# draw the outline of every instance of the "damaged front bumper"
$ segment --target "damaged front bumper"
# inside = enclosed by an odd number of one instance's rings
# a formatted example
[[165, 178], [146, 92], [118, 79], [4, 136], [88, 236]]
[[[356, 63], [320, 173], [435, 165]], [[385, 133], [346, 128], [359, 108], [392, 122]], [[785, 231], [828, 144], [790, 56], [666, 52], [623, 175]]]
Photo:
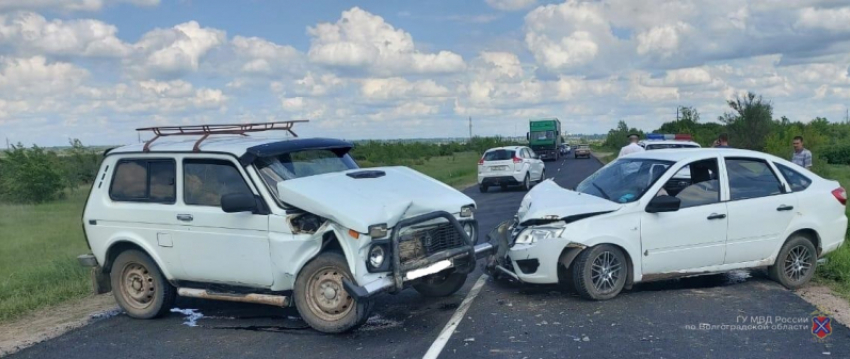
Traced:
[[[454, 216], [447, 212], [440, 211], [414, 217], [400, 221], [392, 232], [390, 240], [392, 273], [374, 281], [360, 285], [346, 279], [343, 280], [343, 286], [348, 293], [357, 298], [368, 298], [383, 292], [397, 292], [403, 290], [406, 282], [444, 271], [453, 268], [457, 271], [467, 274], [473, 270], [477, 259], [486, 257], [494, 251], [494, 246], [490, 243], [485, 243], [474, 245], [475, 240], [466, 234], [461, 224]], [[399, 246], [401, 229], [439, 219], [445, 219], [456, 230], [463, 240], [463, 245], [434, 253], [424, 258], [403, 262], [401, 260]], [[471, 221], [476, 228], [474, 232], [477, 236], [477, 222]]]
[[559, 283], [559, 269], [568, 268], [579, 253], [587, 247], [582, 244], [571, 242], [562, 238], [553, 238], [542, 240], [532, 244], [514, 244], [517, 235], [524, 229], [516, 226], [515, 221], [505, 221], [491, 231], [487, 237], [489, 242], [495, 249], [485, 262], [485, 268], [490, 275], [497, 276], [506, 276], [523, 283], [546, 284]]

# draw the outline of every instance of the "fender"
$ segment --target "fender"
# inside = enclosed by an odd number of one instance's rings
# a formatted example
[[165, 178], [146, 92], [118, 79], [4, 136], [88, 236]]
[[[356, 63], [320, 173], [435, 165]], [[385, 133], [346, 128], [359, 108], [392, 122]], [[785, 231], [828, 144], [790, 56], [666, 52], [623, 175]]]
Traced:
[[601, 236], [577, 243], [588, 247], [592, 247], [602, 244], [608, 244], [615, 245], [622, 248], [632, 264], [632, 269], [633, 283], [637, 283], [641, 281], [642, 277], [642, 264], [640, 248], [640, 238], [638, 237], [633, 241], [611, 236]]
[[170, 281], [174, 281], [176, 279], [167, 266], [163, 265], [164, 261], [163, 260], [150, 244], [145, 241], [139, 236], [131, 232], [123, 231], [117, 233], [106, 242], [103, 252], [96, 255], [103, 260], [102, 265], [105, 264], [107, 254], [115, 246], [121, 243], [129, 243], [139, 247], [154, 261], [165, 278]]

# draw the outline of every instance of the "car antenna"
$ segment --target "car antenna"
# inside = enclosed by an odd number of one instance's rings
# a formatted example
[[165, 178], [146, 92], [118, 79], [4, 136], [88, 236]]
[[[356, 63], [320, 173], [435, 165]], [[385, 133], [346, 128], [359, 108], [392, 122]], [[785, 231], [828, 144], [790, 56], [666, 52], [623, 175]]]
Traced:
[[143, 152], [149, 152], [151, 143], [161, 137], [176, 136], [192, 136], [201, 135], [201, 138], [196, 141], [193, 147], [193, 152], [200, 152], [199, 144], [211, 135], [235, 134], [240, 135], [245, 135], [250, 132], [258, 132], [278, 130], [285, 131], [294, 137], [298, 137], [296, 133], [291, 130], [295, 123], [300, 123], [309, 122], [309, 120], [303, 119], [299, 120], [280, 121], [259, 123], [235, 124], [212, 124], [180, 126], [162, 126], [141, 128], [137, 128], [136, 131], [152, 131], [155, 136], [146, 142], [143, 148]]

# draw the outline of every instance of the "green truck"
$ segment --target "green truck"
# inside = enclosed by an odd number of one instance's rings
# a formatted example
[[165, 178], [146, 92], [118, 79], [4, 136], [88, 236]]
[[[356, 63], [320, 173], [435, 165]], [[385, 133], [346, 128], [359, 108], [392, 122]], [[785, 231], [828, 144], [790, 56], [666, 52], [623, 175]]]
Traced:
[[557, 160], [561, 157], [559, 149], [563, 141], [561, 134], [561, 124], [558, 118], [543, 118], [539, 119], [530, 119], [530, 130], [527, 136], [529, 143], [529, 147], [538, 155], [541, 160]]

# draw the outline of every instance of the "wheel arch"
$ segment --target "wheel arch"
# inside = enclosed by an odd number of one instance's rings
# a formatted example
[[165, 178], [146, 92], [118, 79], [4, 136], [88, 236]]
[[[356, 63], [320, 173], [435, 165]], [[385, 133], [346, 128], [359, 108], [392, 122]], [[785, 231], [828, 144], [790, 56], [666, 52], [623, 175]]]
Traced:
[[585, 246], [578, 244], [572, 243], [568, 245], [564, 249], [559, 257], [559, 264], [558, 277], [559, 282], [567, 279], [570, 277], [561, 277], [561, 275], [568, 275], [571, 270], [572, 272], [572, 266], [579, 254], [585, 250], [602, 245], [610, 245], [620, 250], [624, 255], [626, 259], [627, 275], [625, 286], [625, 289], [630, 289], [634, 283], [634, 277], [635, 269], [633, 260], [628, 250], [618, 244], [610, 242], [604, 242], [589, 246]]
[[162, 275], [168, 280], [172, 280], [174, 279], [167, 267], [163, 266], [160, 258], [149, 248], [142, 243], [127, 239], [119, 239], [111, 242], [105, 253], [104, 262], [101, 267], [104, 274], [109, 276], [111, 271], [112, 266], [116, 258], [123, 252], [130, 250], [137, 250], [148, 256], [157, 266]]
[[295, 279], [299, 276], [304, 267], [322, 253], [329, 252], [338, 252], [342, 254], [346, 261], [353, 276], [357, 277], [357, 269], [355, 264], [354, 255], [356, 253], [356, 249], [351, 247], [338, 238], [342, 235], [336, 227], [329, 227], [320, 234], [316, 232], [315, 236], [321, 236], [321, 245], [316, 252], [301, 263], [295, 272]]
[[822, 250], [821, 240], [820, 236], [817, 231], [811, 228], [802, 228], [794, 231], [788, 235], [783, 243], [783, 245], [788, 242], [792, 238], [798, 235], [802, 236], [808, 239], [812, 242], [815, 247], [817, 252], [817, 256], [820, 257]]

